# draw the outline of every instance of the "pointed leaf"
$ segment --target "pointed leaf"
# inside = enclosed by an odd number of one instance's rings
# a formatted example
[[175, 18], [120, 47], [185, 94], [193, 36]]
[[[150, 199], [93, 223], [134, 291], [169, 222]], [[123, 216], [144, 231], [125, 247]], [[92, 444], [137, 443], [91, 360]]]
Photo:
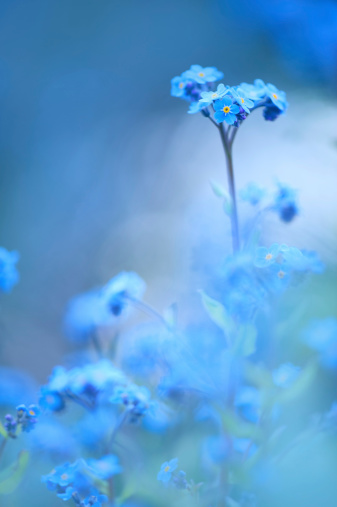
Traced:
[[29, 452], [24, 450], [19, 453], [17, 461], [11, 465], [1, 473], [2, 480], [0, 480], [0, 494], [6, 495], [12, 493], [17, 487], [20, 483], [29, 461]]
[[233, 321], [231, 317], [228, 313], [224, 306], [219, 302], [212, 298], [207, 295], [204, 291], [200, 290], [202, 301], [204, 307], [209, 316], [214, 323], [223, 330], [229, 339], [231, 339], [231, 336], [235, 330], [235, 326]]
[[6, 440], [8, 436], [6, 429], [5, 431], [5, 429], [2, 423], [0, 421], [0, 435], [2, 435]]

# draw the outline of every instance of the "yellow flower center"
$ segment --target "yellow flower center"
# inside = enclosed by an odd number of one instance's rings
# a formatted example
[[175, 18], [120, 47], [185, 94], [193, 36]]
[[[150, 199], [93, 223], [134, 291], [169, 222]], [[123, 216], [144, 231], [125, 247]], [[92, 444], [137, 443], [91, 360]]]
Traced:
[[30, 410], [29, 413], [31, 416], [35, 416], [36, 415], [35, 412], [36, 411]]
[[283, 279], [285, 275], [285, 272], [281, 270], [280, 270], [277, 275], [280, 279]]
[[242, 105], [244, 103], [244, 99], [242, 97], [241, 99]]
[[204, 72], [199, 72], [198, 76], [199, 74], [199, 77], [204, 77], [205, 76]]
[[229, 106], [225, 106], [223, 109], [223, 112], [227, 114], [228, 113], [230, 112], [230, 107]]
[[216, 99], [218, 95], [216, 94], [218, 93], [213, 93], [212, 95], [212, 99]]
[[274, 93], [273, 96], [273, 98], [277, 100], [278, 99], [278, 95]]
[[164, 472], [168, 472], [170, 469], [169, 465], [168, 467], [167, 465], [164, 470]]
[[181, 90], [184, 86], [184, 83], [182, 82], [179, 83], [179, 87]]
[[265, 259], [269, 261], [270, 260], [272, 259], [273, 255], [270, 253], [268, 253], [265, 257]]
[[61, 475], [61, 479], [63, 480], [67, 480], [68, 479], [68, 475], [65, 473]]

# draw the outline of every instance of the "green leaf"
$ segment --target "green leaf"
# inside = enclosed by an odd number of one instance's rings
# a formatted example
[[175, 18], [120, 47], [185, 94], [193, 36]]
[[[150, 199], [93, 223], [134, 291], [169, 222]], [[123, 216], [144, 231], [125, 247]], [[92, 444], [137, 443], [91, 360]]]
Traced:
[[211, 187], [215, 196], [223, 200], [223, 206], [225, 213], [229, 216], [231, 215], [232, 211], [232, 201], [230, 196], [226, 190], [219, 184], [213, 180], [210, 180]]
[[245, 365], [245, 376], [248, 382], [252, 384], [256, 387], [261, 390], [269, 390], [274, 388], [273, 380], [270, 371], [261, 364], [256, 364], [247, 361]]
[[2, 435], [6, 440], [8, 437], [8, 436], [7, 432], [1, 422], [0, 423], [0, 435]]
[[298, 397], [307, 389], [308, 389], [313, 380], [317, 372], [317, 365], [314, 363], [309, 363], [302, 371], [297, 378], [290, 387], [282, 389], [277, 397], [277, 401], [281, 403], [292, 401]]
[[210, 298], [204, 291], [200, 290], [199, 292], [201, 295], [203, 305], [206, 311], [213, 322], [219, 327], [223, 330], [229, 340], [232, 341], [232, 336], [235, 330], [235, 326], [233, 321], [231, 317], [228, 313], [223, 305], [219, 302], [214, 299]]
[[248, 324], [240, 327], [234, 348], [234, 354], [246, 357], [254, 353], [256, 349], [256, 345], [257, 333], [256, 327], [252, 324]]
[[213, 180], [210, 180], [211, 187], [216, 197], [221, 198], [225, 198], [229, 197], [228, 194], [224, 188], [219, 184]]
[[19, 453], [18, 458], [15, 463], [11, 464], [11, 465], [1, 472], [0, 483], [0, 494], [6, 495], [12, 493], [18, 486], [22, 479], [24, 473], [28, 464], [29, 458], [29, 452], [24, 450]]
[[244, 421], [232, 412], [227, 411], [222, 414], [222, 420], [224, 428], [226, 429], [228, 433], [238, 438], [247, 438], [256, 441], [261, 439], [261, 431], [259, 427], [248, 422]]

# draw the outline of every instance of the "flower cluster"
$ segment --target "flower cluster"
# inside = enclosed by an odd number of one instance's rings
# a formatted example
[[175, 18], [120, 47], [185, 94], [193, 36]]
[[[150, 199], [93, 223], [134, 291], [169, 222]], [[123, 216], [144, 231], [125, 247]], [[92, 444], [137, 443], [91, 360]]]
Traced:
[[192, 65], [190, 70], [183, 72], [181, 76], [173, 78], [171, 82], [171, 96], [182, 98], [191, 102], [190, 106], [189, 113], [193, 113], [202, 112], [204, 116], [208, 117], [212, 116], [209, 107], [214, 113], [214, 120], [219, 124], [223, 123], [237, 127], [246, 119], [249, 113], [259, 107], [263, 107], [263, 115], [266, 120], [274, 121], [280, 114], [285, 112], [288, 106], [284, 92], [279, 90], [273, 85], [269, 83], [265, 84], [261, 79], [256, 79], [253, 84], [243, 83], [237, 86], [230, 87], [229, 85], [219, 84], [215, 90], [213, 83], [223, 77], [223, 73], [218, 71], [215, 67], [209, 67], [203, 68], [198, 65]]
[[49, 474], [42, 476], [42, 480], [50, 491], [55, 491], [58, 497], [66, 501], [72, 499], [77, 507], [99, 507], [109, 499], [100, 492], [96, 485], [113, 476], [120, 473], [121, 469], [116, 456], [112, 455], [107, 455], [98, 460], [94, 459], [87, 460], [79, 459], [73, 463], [67, 462], [60, 466], [54, 468]]
[[35, 405], [30, 405], [27, 407], [23, 404], [16, 407], [17, 413], [15, 418], [10, 414], [5, 415], [5, 422], [4, 427], [9, 437], [13, 438], [17, 438], [17, 432], [18, 428], [25, 432], [30, 432], [35, 426], [38, 421], [37, 418], [40, 412], [39, 408]]
[[[142, 300], [146, 283], [135, 272], [122, 272], [102, 286], [75, 297], [69, 303], [65, 318], [65, 333], [83, 352], [71, 355], [71, 367], [56, 366], [46, 385], [41, 386], [39, 404], [42, 414], [30, 441], [33, 458], [53, 460], [58, 465], [41, 480], [59, 499], [80, 507], [101, 507], [105, 504], [124, 507], [139, 507], [145, 505], [198, 505], [202, 507], [251, 507], [272, 506], [277, 488], [284, 489], [286, 471], [306, 459], [314, 441], [314, 449], [336, 445], [337, 407], [335, 391], [320, 400], [317, 407], [305, 398], [311, 386], [336, 380], [337, 362], [337, 319], [319, 311], [313, 316], [315, 303], [309, 301], [306, 319], [302, 318], [302, 302], [310, 300], [312, 284], [319, 284], [319, 277], [309, 275], [323, 273], [324, 267], [317, 253], [283, 243], [271, 242], [262, 231], [262, 217], [274, 212], [287, 225], [299, 215], [298, 191], [279, 181], [273, 194], [252, 182], [240, 192], [241, 202], [236, 201], [232, 147], [236, 129], [255, 108], [262, 107], [266, 120], [273, 120], [287, 110], [286, 94], [260, 80], [233, 87], [213, 84], [224, 76], [215, 67], [194, 66], [172, 81], [172, 94], [190, 102], [190, 112], [200, 112], [216, 125], [224, 150], [229, 184], [228, 193], [218, 184], [212, 183], [214, 194], [222, 200], [230, 237], [224, 236], [220, 248], [210, 242], [203, 251], [201, 264], [196, 254], [192, 290], [186, 290], [181, 304], [172, 304], [162, 313]], [[16, 417], [6, 414], [4, 426], [0, 425], [0, 455], [4, 450], [7, 437], [16, 438], [19, 429], [27, 433], [36, 425], [39, 409], [35, 406], [18, 405]], [[136, 326], [120, 325], [133, 307], [143, 311], [149, 320], [139, 322]], [[0, 477], [0, 494], [16, 481], [24, 467], [19, 460], [9, 471], [9, 484]], [[187, 473], [197, 479], [194, 483], [178, 465], [178, 457], [161, 464], [155, 481], [157, 468], [168, 448], [185, 462]], [[245, 211], [255, 216], [242, 219], [241, 212], [242, 201], [253, 205]], [[9, 270], [0, 271], [1, 289], [10, 279]], [[292, 498], [279, 505], [292, 505]], [[322, 439], [311, 438], [319, 432]], [[13, 397], [3, 397], [4, 404]]]
[[48, 409], [52, 411], [60, 411], [65, 407], [66, 401], [74, 401], [90, 409], [96, 406], [103, 396], [106, 398], [106, 393], [113, 390], [116, 386], [127, 384], [127, 380], [124, 374], [118, 369], [108, 360], [102, 360], [96, 363], [88, 364], [82, 367], [77, 367], [67, 371], [63, 366], [55, 367], [47, 385], [42, 386], [39, 404], [41, 408]]
[[78, 342], [84, 342], [89, 340], [97, 331], [98, 327], [113, 325], [116, 321], [116, 319], [127, 316], [130, 306], [141, 299], [146, 288], [146, 284], [139, 275], [133, 272], [121, 272], [110, 280], [106, 285], [75, 297], [69, 303], [65, 318], [65, 333], [71, 341]]

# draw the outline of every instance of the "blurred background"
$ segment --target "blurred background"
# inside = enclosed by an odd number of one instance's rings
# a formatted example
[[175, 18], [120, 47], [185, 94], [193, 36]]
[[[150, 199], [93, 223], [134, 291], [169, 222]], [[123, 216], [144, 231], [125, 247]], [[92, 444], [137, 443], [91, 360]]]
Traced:
[[186, 115], [187, 104], [170, 97], [170, 80], [194, 64], [216, 66], [225, 73], [224, 82], [232, 85], [260, 78], [287, 92], [290, 106], [286, 115], [274, 123], [265, 122], [258, 112], [243, 125], [234, 147], [237, 184], [239, 188], [252, 181], [271, 187], [277, 179], [299, 189], [301, 216], [288, 226], [269, 222], [270, 241], [286, 241], [301, 248], [316, 248], [327, 263], [336, 255], [336, 187], [337, 141], [336, 118], [337, 52], [337, 2], [330, 0], [258, 0], [254, 3], [247, 0], [98, 0], [2, 0], [0, 8], [0, 187], [0, 245], [20, 252], [20, 284], [1, 300], [0, 364], [21, 369], [39, 382], [45, 382], [51, 370], [71, 348], [62, 335], [62, 320], [69, 297], [106, 282], [122, 269], [137, 271], [148, 283], [147, 300], [161, 310], [183, 296], [188, 271], [193, 264], [193, 247], [207, 227], [229, 249], [227, 223], [209, 187], [209, 178], [227, 184], [220, 142], [211, 124], [200, 115]]

